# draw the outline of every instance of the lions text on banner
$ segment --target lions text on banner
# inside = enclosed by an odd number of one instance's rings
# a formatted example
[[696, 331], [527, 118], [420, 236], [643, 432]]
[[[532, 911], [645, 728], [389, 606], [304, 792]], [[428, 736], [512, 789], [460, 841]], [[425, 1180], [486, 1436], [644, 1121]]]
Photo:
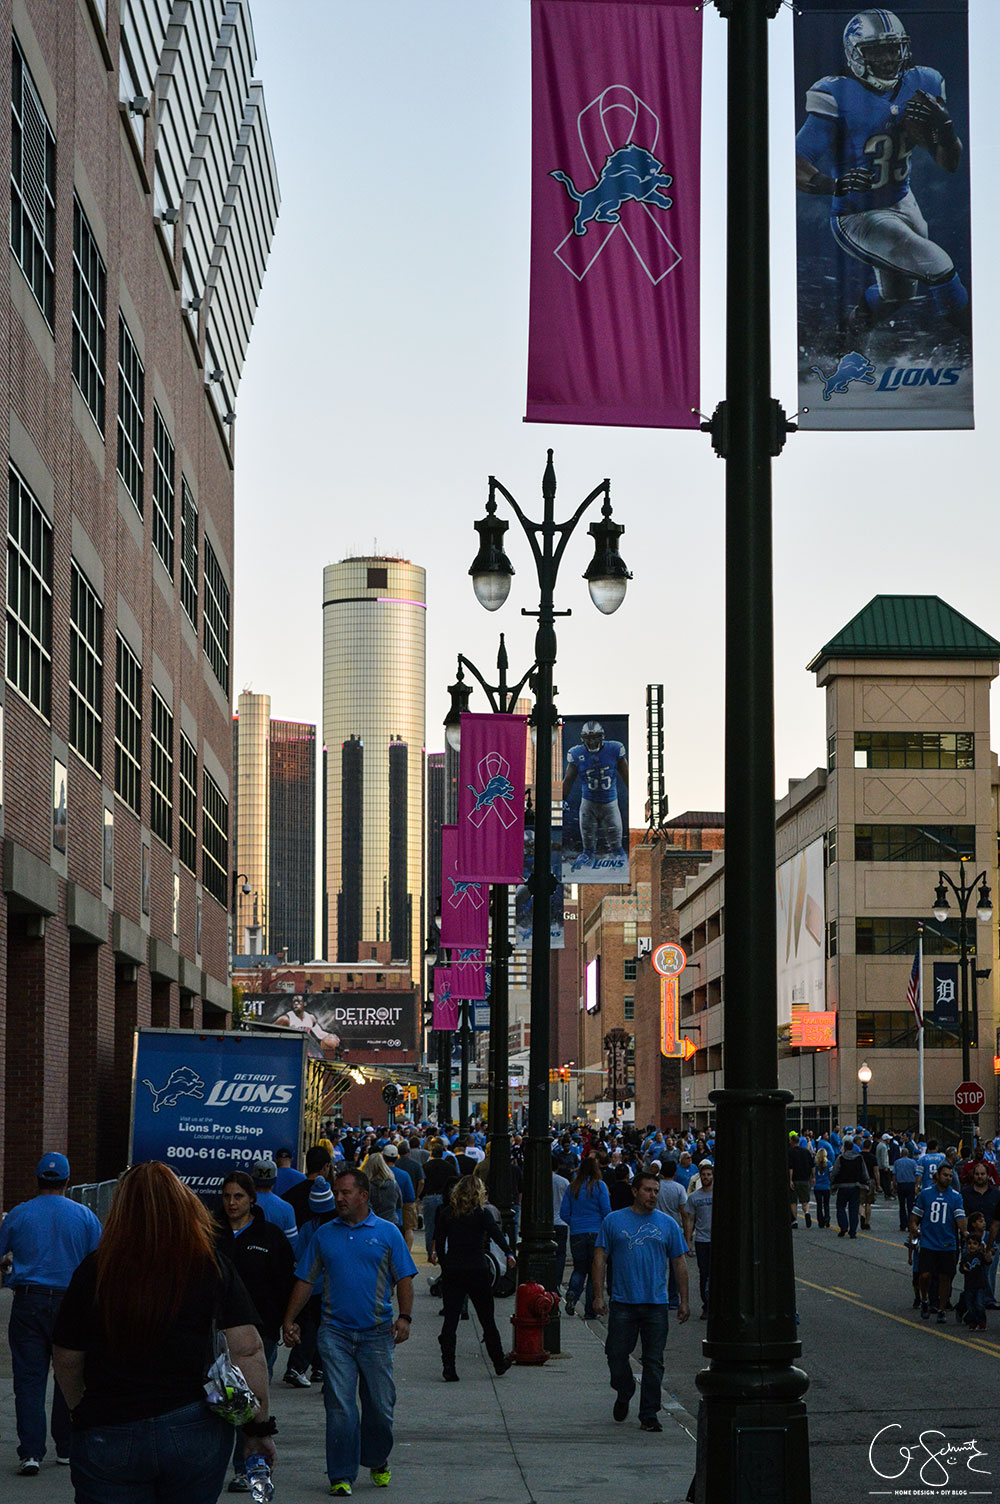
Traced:
[[688, 428], [696, 426], [699, 399], [700, 158], [702, 13], [690, 0], [532, 0], [532, 219], [527, 421]]
[[526, 739], [526, 717], [517, 715], [465, 713], [461, 718], [461, 741], [458, 804], [457, 868], [463, 879], [477, 882], [519, 884], [523, 869]]
[[451, 967], [434, 967], [434, 995], [432, 1019], [432, 1027], [438, 1031], [456, 1030], [459, 1025], [459, 1001], [453, 994], [453, 981]]
[[562, 874], [564, 882], [589, 883], [629, 883], [628, 829], [628, 716], [566, 716], [563, 725], [563, 783]]
[[971, 242], [968, 146], [969, 82], [967, 0], [898, 0], [894, 8], [847, 9], [841, 0], [795, 0], [796, 171], [798, 267], [799, 427], [817, 429], [944, 429], [973, 427], [973, 378], [970, 301]]
[[441, 944], [447, 948], [462, 947], [484, 950], [488, 943], [489, 917], [489, 889], [485, 883], [467, 881], [459, 875], [457, 864], [458, 842], [457, 825], [443, 825], [441, 829], [442, 843], [442, 866], [441, 923], [440, 930]]

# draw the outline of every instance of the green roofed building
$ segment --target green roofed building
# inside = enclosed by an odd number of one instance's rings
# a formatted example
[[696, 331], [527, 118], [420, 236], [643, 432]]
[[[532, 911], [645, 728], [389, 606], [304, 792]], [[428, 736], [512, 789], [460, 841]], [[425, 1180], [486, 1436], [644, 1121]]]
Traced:
[[[990, 685], [1000, 670], [1000, 642], [937, 596], [878, 595], [828, 640], [808, 665], [826, 696], [826, 762], [802, 780], [793, 780], [777, 806], [778, 1000], [781, 1034], [779, 1084], [794, 1093], [789, 1128], [858, 1123], [862, 1093], [856, 1072], [863, 1063], [870, 1067], [868, 1125], [883, 1132], [917, 1125], [917, 1024], [906, 994], [921, 925], [924, 939], [925, 1087], [927, 1131], [956, 1143], [960, 1124], [951, 1099], [962, 1078], [961, 1025], [935, 1026], [934, 963], [959, 961], [960, 941], [957, 901], [943, 924], [932, 913], [941, 870], [967, 883], [983, 871], [1000, 913], [997, 885], [998, 771], [990, 743]], [[968, 913], [972, 1077], [986, 1087], [988, 1104], [995, 1104], [993, 1060], [998, 1014], [997, 922], [978, 923], [974, 895]], [[681, 1112], [708, 1121], [708, 1091], [723, 1083], [708, 1066], [723, 1040], [721, 1006], [701, 1012], [696, 1001], [683, 1002], [685, 989], [711, 987], [722, 958], [700, 957], [695, 944], [693, 958], [709, 966], [682, 979], [682, 1024], [695, 1010], [706, 1055], [684, 1065]], [[709, 920], [705, 904], [723, 903], [724, 874], [714, 866], [687, 882], [679, 910], [681, 944], [695, 942]], [[824, 1050], [792, 1043], [802, 1036], [802, 1010], [836, 1014], [835, 1046]], [[991, 1134], [996, 1130], [995, 1105], [988, 1105], [980, 1125]]]

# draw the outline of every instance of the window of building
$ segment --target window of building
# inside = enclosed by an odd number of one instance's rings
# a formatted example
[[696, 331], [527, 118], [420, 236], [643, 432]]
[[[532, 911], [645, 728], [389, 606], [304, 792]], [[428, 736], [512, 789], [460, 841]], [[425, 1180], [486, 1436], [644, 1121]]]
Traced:
[[106, 270], [89, 225], [78, 201], [74, 198], [73, 309], [72, 332], [72, 362], [73, 376], [100, 431], [104, 433], [105, 409], [106, 308]]
[[634, 981], [637, 977], [637, 958], [633, 956], [624, 958], [624, 981]]
[[[859, 1049], [883, 1048], [892, 1049], [911, 1049], [917, 1045], [917, 1023], [911, 1009], [859, 1012], [856, 1016], [856, 1044]], [[925, 1048], [956, 1049], [960, 1047], [960, 1035], [939, 1029], [927, 1021], [923, 1031]]]
[[855, 826], [854, 861], [907, 861], [933, 863], [975, 856], [975, 826], [863, 824]]
[[71, 560], [70, 662], [70, 744], [99, 774], [102, 769], [103, 662], [103, 609], [101, 601], [76, 562]]
[[831, 958], [837, 956], [837, 921], [829, 921], [827, 928], [827, 955]]
[[52, 610], [52, 528], [46, 516], [19, 473], [11, 466], [9, 472], [7, 569], [7, 589], [6, 676], [44, 716], [49, 715], [51, 684]]
[[142, 666], [119, 633], [116, 642], [115, 786], [115, 791], [136, 814], [141, 813]]
[[197, 871], [197, 754], [194, 746], [182, 731], [179, 740], [178, 854], [181, 862], [193, 872]]
[[826, 832], [825, 845], [825, 850], [826, 866], [829, 867], [835, 864], [837, 859], [837, 832], [836, 827], [832, 827]]
[[151, 696], [150, 791], [151, 795], [150, 824], [152, 832], [170, 847], [172, 843], [173, 786], [173, 715], [167, 704], [154, 689]]
[[386, 567], [368, 567], [367, 572], [367, 588], [388, 588], [388, 572]]
[[14, 38], [12, 45], [10, 242], [13, 253], [21, 268], [50, 328], [54, 327], [55, 165], [55, 141], [37, 90], [18, 43]]
[[[960, 952], [960, 920], [951, 918], [941, 924], [932, 918], [921, 921], [916, 918], [894, 917], [860, 918], [855, 920], [855, 949], [857, 954], [883, 954], [912, 955], [916, 952], [918, 937], [918, 924], [923, 923], [924, 955], [951, 955]], [[976, 923], [974, 918], [968, 923], [967, 946], [969, 955], [975, 955]]]
[[623, 923], [623, 941], [625, 945], [633, 945], [637, 943], [637, 920], [625, 920]]
[[182, 606], [193, 625], [197, 626], [198, 570], [198, 510], [186, 480], [182, 476], [181, 487], [181, 540], [180, 561], [181, 567], [180, 590]]
[[836, 768], [836, 735], [830, 735], [827, 741], [828, 763], [828, 772], [832, 773]]
[[223, 906], [228, 906], [229, 859], [228, 850], [228, 802], [221, 790], [209, 773], [205, 770], [203, 780], [203, 852], [202, 879], [204, 888]]
[[230, 604], [230, 592], [211, 544], [206, 538], [204, 548], [204, 647], [214, 673], [227, 694], [229, 690]]
[[974, 738], [971, 732], [934, 733], [916, 732], [855, 732], [855, 768], [907, 768], [969, 770], [974, 768]]
[[174, 567], [174, 541], [175, 451], [169, 432], [158, 408], [154, 403], [153, 438], [153, 545], [172, 579]]
[[635, 1012], [635, 1002], [634, 995], [625, 995], [624, 1000], [624, 1020], [627, 1022], [634, 1020]]
[[119, 352], [118, 361], [119, 395], [117, 455], [117, 469], [133, 502], [141, 516], [143, 512], [144, 393], [144, 369], [134, 342], [123, 316], [119, 312]]

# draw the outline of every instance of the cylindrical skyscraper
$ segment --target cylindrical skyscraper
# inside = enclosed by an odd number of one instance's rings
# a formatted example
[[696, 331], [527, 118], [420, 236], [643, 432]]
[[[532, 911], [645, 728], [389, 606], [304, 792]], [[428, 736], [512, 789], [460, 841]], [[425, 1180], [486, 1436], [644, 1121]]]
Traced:
[[392, 960], [409, 960], [414, 978], [419, 979], [422, 952], [423, 768], [425, 733], [425, 570], [407, 561], [388, 557], [354, 557], [324, 568], [323, 627], [323, 738], [326, 750], [325, 894], [329, 960], [350, 961], [365, 957], [358, 949], [366, 943], [388, 943]]

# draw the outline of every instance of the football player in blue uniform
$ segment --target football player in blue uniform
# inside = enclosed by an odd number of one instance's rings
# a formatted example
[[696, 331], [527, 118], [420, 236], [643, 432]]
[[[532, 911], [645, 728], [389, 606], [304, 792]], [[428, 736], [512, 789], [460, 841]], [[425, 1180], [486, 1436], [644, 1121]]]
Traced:
[[863, 333], [889, 318], [921, 288], [929, 288], [938, 310], [965, 335], [971, 335], [969, 296], [948, 253], [929, 238], [929, 229], [910, 186], [911, 155], [916, 148], [926, 150], [941, 169], [954, 174], [964, 151], [946, 106], [945, 83], [939, 71], [913, 64], [910, 39], [895, 13], [878, 6], [855, 15], [845, 28], [843, 39], [847, 70], [819, 80], [806, 93], [807, 118], [796, 138], [796, 185], [800, 191], [830, 197], [833, 238], [848, 254], [874, 268], [875, 277], [848, 321], [851, 335]]
[[568, 751], [563, 786], [564, 804], [575, 782], [580, 781], [579, 821], [582, 849], [573, 867], [573, 872], [593, 865], [600, 850], [610, 857], [615, 868], [628, 861], [622, 843], [623, 828], [618, 799], [618, 776], [628, 785], [628, 766], [623, 745], [616, 741], [607, 741], [601, 723], [591, 720], [584, 724], [581, 731], [581, 743]]

